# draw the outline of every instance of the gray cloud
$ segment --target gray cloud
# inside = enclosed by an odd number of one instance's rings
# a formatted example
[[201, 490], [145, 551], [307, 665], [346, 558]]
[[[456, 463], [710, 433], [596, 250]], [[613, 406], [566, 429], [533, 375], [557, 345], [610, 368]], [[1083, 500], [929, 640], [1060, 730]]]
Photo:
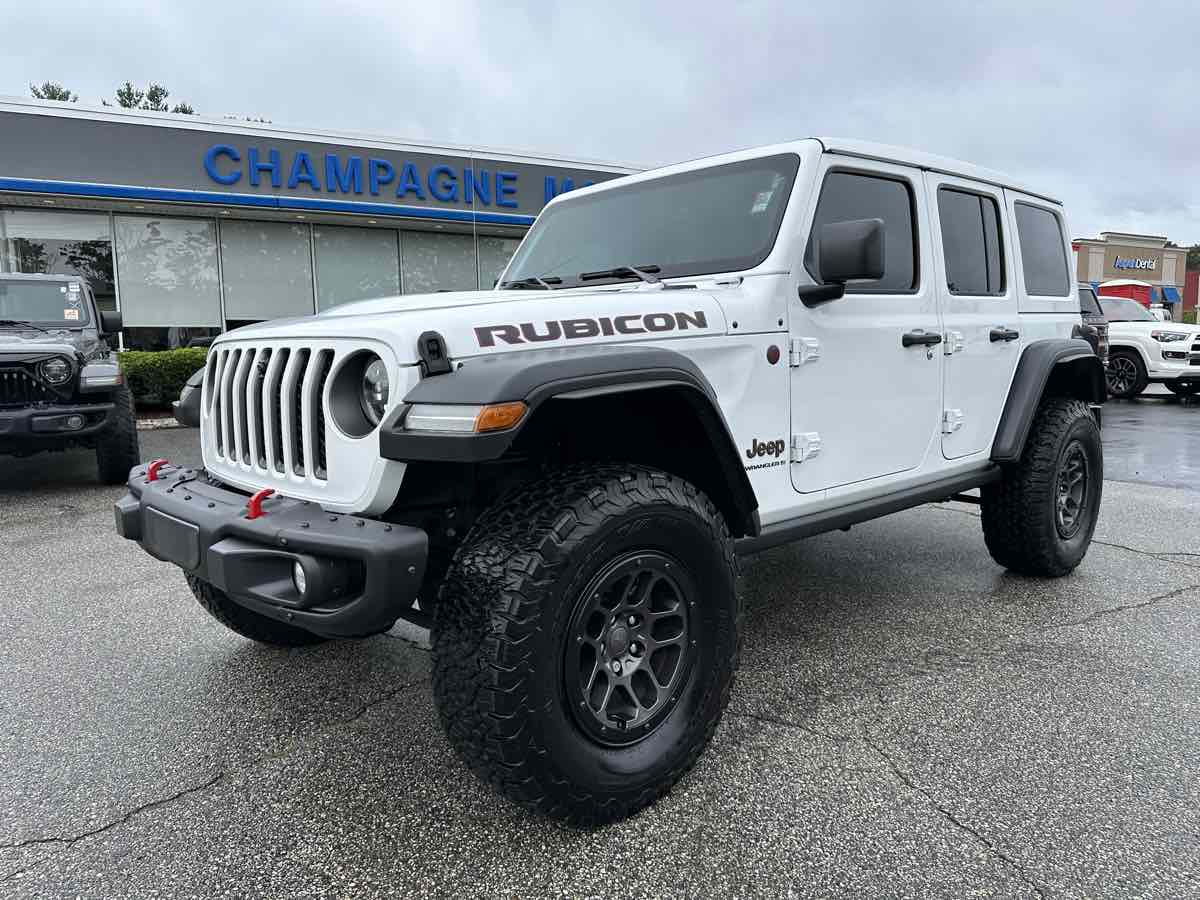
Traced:
[[1005, 170], [1065, 199], [1076, 236], [1107, 230], [1151, 231], [1183, 243], [1200, 242], [1200, 164], [1193, 149], [1200, 135], [1194, 104], [1198, 66], [1190, 41], [1200, 25], [1200, 12], [1189, 4], [1043, 3], [988, 5], [935, 0], [911, 5], [889, 2], [636, 2], [345, 2], [332, 5], [264, 0], [253, 5], [109, 3], [99, 17], [91, 4], [13, 4], [0, 11], [0, 33], [12, 36], [0, 61], [0, 93], [25, 93], [29, 80], [60, 79], [93, 103], [123, 80], [160, 80], [205, 114], [263, 114], [278, 124], [377, 132], [428, 140], [503, 146], [621, 161], [659, 163], [812, 134], [837, 134], [908, 145]]

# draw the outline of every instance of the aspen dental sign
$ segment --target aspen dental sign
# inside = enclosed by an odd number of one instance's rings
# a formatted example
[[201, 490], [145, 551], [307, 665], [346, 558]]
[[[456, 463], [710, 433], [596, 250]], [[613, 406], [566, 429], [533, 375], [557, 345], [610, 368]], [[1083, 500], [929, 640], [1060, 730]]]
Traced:
[[1118, 256], [1114, 259], [1113, 268], [1119, 270], [1140, 270], [1153, 271], [1157, 270], [1158, 258], [1147, 258], [1125, 257]]
[[[521, 172], [475, 162], [451, 161], [417, 162], [332, 152], [284, 151], [275, 147], [239, 147], [228, 144], [213, 144], [203, 155], [203, 169], [211, 181], [226, 187], [244, 185], [254, 188], [264, 187], [302, 194], [378, 198], [396, 202], [414, 202], [508, 209], [520, 209]], [[544, 176], [534, 190], [540, 192], [542, 202], [548, 202], [557, 194], [590, 184], [590, 180], [576, 185], [571, 177]]]

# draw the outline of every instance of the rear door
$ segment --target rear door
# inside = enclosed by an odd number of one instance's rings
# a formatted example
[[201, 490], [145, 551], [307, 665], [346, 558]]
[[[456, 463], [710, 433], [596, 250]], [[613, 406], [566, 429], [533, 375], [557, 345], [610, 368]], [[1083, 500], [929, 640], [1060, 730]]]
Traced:
[[1012, 273], [1012, 242], [1005, 226], [1003, 189], [950, 176], [927, 172], [926, 186], [935, 246], [936, 289], [940, 300], [944, 330], [943, 354], [944, 406], [941, 417], [942, 453], [947, 460], [989, 451], [1020, 353], [1021, 343], [1018, 313], [1018, 293]]

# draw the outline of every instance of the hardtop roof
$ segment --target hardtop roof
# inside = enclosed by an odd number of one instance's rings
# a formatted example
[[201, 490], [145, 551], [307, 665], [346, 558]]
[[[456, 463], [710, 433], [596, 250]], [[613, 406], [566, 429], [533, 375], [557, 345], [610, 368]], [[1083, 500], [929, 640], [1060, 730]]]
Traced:
[[820, 137], [820, 141], [827, 152], [854, 157], [895, 163], [990, 184], [1040, 198], [1061, 205], [1058, 199], [1005, 173], [952, 158], [892, 145], [844, 138]]
[[714, 166], [784, 153], [810, 154], [816, 146], [822, 152], [854, 158], [892, 163], [962, 178], [1007, 189], [1061, 206], [1060, 200], [1008, 174], [955, 159], [912, 149], [880, 143], [833, 137], [816, 137], [741, 149], [678, 162], [631, 174], [615, 179], [579, 188], [554, 198], [547, 207], [568, 199], [622, 188], [637, 183]]

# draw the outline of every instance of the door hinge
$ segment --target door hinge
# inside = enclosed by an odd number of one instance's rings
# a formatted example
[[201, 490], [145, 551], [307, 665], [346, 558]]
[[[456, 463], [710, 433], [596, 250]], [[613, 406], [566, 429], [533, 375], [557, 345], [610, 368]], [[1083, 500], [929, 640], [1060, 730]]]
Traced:
[[792, 435], [791, 454], [791, 462], [796, 463], [801, 463], [819, 454], [822, 446], [822, 441], [819, 433], [811, 432], [809, 433], [801, 433]]
[[791, 367], [797, 367], [818, 360], [822, 354], [819, 339], [808, 337], [791, 338], [789, 354]]
[[943, 412], [942, 427], [943, 434], [951, 434], [957, 431], [963, 426], [964, 416], [962, 409], [948, 409]]
[[946, 332], [943, 344], [945, 355], [951, 355], [964, 349], [965, 341], [963, 333], [955, 330]]

